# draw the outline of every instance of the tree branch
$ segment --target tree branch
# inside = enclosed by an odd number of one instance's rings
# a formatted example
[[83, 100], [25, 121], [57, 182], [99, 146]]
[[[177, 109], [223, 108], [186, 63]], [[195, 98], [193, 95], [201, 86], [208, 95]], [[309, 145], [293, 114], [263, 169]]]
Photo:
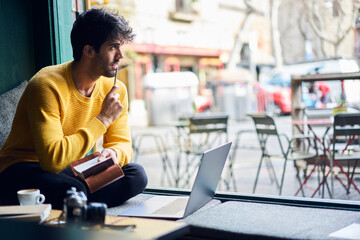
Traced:
[[311, 27], [315, 33], [319, 38], [332, 44], [336, 44], [336, 42], [326, 36], [326, 34], [322, 32], [322, 29], [318, 29], [320, 28], [315, 24], [313, 17], [310, 17], [310, 13], [315, 16], [320, 20], [322, 18], [318, 15], [316, 14], [319, 14], [314, 12], [311, 10], [311, 6], [310, 8], [306, 2], [305, 5], [307, 9], [307, 18], [309, 23]]

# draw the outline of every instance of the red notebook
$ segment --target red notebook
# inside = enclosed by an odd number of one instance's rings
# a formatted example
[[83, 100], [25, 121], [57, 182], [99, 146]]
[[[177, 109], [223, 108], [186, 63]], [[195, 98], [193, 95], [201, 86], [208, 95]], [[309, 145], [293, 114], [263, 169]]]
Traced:
[[106, 159], [100, 162], [97, 161], [98, 157], [101, 153], [97, 152], [75, 161], [70, 164], [70, 165], [75, 176], [81, 179], [86, 183], [89, 188], [91, 193], [92, 193], [113, 182], [124, 176], [124, 173], [119, 165], [111, 158]]

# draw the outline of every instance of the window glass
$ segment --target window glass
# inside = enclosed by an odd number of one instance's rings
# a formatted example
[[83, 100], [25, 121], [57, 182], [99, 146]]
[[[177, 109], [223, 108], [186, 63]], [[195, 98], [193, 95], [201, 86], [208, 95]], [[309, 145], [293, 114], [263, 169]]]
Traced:
[[[249, 193], [306, 197], [359, 200], [360, 179], [356, 167], [357, 161], [343, 161], [330, 172], [330, 148], [333, 138], [333, 118], [338, 109], [357, 114], [360, 109], [360, 79], [338, 79], [304, 80], [295, 94], [291, 89], [291, 76], [326, 74], [345, 74], [359, 71], [358, 61], [360, 44], [359, 35], [358, 6], [353, 1], [341, 0], [334, 1], [322, 0], [302, 1], [282, 0], [223, 1], [207, 0], [154, 0], [150, 1], [132, 0], [91, 1], [91, 7], [104, 7], [124, 15], [137, 34], [134, 42], [123, 47], [125, 55], [123, 63], [130, 64], [121, 81], [128, 82], [130, 104], [129, 121], [133, 136], [134, 160], [144, 166], [149, 178], [149, 187], [162, 188], [180, 188], [191, 189], [200, 161], [202, 152], [230, 140], [233, 144], [217, 190], [229, 193]], [[208, 133], [191, 132], [195, 124], [190, 121], [193, 116], [209, 117], [225, 113], [228, 117], [225, 134], [213, 131], [215, 122], [203, 127], [208, 128]], [[253, 119], [247, 114], [264, 113], [273, 118], [276, 128], [271, 136], [258, 136]], [[290, 157], [291, 152], [297, 150], [304, 154], [311, 140], [289, 142], [292, 136], [301, 133], [317, 138], [310, 146], [310, 153], [318, 155], [294, 161], [290, 160], [284, 165], [285, 159]], [[304, 121], [315, 116], [307, 110], [312, 108], [325, 110], [317, 113], [318, 118], [328, 120], [311, 127]], [[350, 155], [360, 154], [359, 137], [355, 136], [345, 151]], [[266, 148], [258, 142], [263, 137], [267, 139]], [[318, 165], [322, 159], [327, 159], [327, 165]], [[325, 175], [327, 181], [321, 182]]]

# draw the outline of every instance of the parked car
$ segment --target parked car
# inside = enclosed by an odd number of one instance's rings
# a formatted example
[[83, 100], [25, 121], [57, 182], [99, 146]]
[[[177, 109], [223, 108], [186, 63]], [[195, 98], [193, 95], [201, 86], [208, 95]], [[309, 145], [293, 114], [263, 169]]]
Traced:
[[[273, 98], [265, 103], [265, 111], [272, 114], [279, 115], [289, 114], [291, 111], [291, 91], [290, 87], [291, 79], [291, 75], [299, 75], [329, 73], [359, 72], [359, 66], [355, 60], [335, 59], [330, 60], [309, 62], [284, 66], [281, 68], [276, 68], [270, 71], [268, 75], [263, 77], [260, 81], [259, 86], [255, 86], [255, 88], [262, 89], [257, 91], [265, 91]], [[310, 95], [311, 92], [304, 91], [303, 100], [307, 107], [324, 107], [324, 102], [321, 100], [325, 99], [326, 95], [330, 91], [331, 87], [328, 83], [322, 82], [317, 82], [317, 87], [319, 90], [318, 98], [313, 98], [317, 95]]]
[[282, 115], [290, 113], [291, 109], [291, 92], [290, 88], [286, 87], [280, 88], [274, 87], [270, 85], [266, 85], [257, 83], [253, 83], [253, 91], [255, 95], [257, 104], [257, 112], [266, 112], [270, 114], [277, 115]]

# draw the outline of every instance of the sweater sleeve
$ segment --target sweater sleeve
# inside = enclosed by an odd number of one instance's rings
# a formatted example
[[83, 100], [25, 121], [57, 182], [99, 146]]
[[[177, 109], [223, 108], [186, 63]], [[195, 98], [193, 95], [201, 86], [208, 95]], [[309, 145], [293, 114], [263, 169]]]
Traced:
[[129, 163], [133, 155], [131, 143], [131, 138], [130, 129], [128, 123], [128, 98], [126, 88], [123, 84], [118, 83], [120, 87], [119, 92], [120, 96], [120, 100], [124, 108], [123, 109], [118, 119], [111, 124], [108, 128], [106, 133], [104, 135], [104, 139], [103, 148], [111, 148], [115, 150], [117, 154], [119, 165], [123, 166]]
[[61, 113], [66, 112], [62, 108], [61, 103], [65, 97], [66, 91], [57, 85], [51, 83], [51, 81], [30, 81], [26, 94], [26, 107], [30, 125], [30, 128], [36, 152], [40, 165], [44, 170], [57, 173], [67, 167], [71, 162], [84, 156], [92, 148], [96, 141], [106, 130], [105, 126], [96, 118], [91, 119], [85, 126], [77, 130], [74, 134], [66, 136], [64, 135], [61, 124]]

